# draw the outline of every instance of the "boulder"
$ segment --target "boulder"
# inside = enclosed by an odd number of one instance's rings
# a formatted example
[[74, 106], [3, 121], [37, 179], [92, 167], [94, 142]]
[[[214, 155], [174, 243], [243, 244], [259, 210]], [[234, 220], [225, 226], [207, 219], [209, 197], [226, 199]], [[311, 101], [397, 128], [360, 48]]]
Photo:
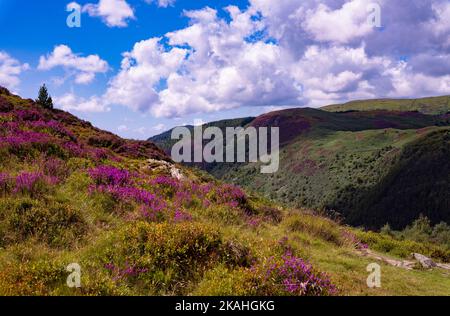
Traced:
[[437, 266], [437, 265], [434, 261], [427, 257], [423, 255], [417, 253], [413, 253], [412, 255], [414, 259], [415, 259], [420, 262], [420, 263], [424, 268], [429, 269]]

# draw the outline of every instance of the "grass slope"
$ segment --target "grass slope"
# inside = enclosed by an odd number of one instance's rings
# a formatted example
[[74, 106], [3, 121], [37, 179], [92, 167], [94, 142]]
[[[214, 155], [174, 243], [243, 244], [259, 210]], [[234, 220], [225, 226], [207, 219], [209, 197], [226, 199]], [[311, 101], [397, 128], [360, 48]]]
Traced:
[[332, 112], [355, 111], [385, 110], [408, 111], [417, 111], [426, 114], [444, 114], [450, 112], [450, 96], [441, 96], [439, 97], [434, 97], [415, 99], [381, 99], [367, 100], [353, 101], [343, 104], [329, 105], [322, 108], [324, 110]]
[[[415, 250], [430, 256], [437, 253], [446, 260], [445, 250], [431, 244], [397, 241], [389, 237], [348, 228], [305, 209], [285, 209], [257, 195], [244, 192], [240, 188], [224, 184], [201, 172], [171, 164], [169, 159], [151, 143], [124, 140], [100, 130], [64, 112], [43, 110], [30, 101], [21, 99], [1, 89], [0, 102], [0, 148], [2, 152], [0, 164], [0, 295], [329, 295], [449, 295], [450, 279], [445, 271], [400, 270], [382, 263], [382, 289], [369, 289], [366, 285], [366, 266], [374, 260], [362, 256], [363, 240], [398, 257]], [[81, 287], [76, 289], [66, 286], [67, 266], [77, 262], [81, 267]], [[182, 179], [171, 176], [182, 173]]]

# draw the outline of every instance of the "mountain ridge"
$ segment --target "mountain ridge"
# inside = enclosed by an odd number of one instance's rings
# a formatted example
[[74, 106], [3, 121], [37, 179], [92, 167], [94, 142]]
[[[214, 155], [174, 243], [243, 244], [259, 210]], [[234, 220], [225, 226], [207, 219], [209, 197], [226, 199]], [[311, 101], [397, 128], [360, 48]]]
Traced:
[[328, 111], [333, 111], [338, 112], [355, 110], [355, 111], [387, 109], [391, 110], [408, 111], [418, 111], [427, 114], [445, 114], [450, 112], [450, 95], [444, 95], [442, 96], [430, 97], [411, 99], [392, 99], [386, 98], [382, 99], [360, 100], [356, 100], [341, 104], [334, 104], [321, 107], [321, 109]]
[[[339, 112], [331, 112], [320, 109], [304, 108], [295, 108], [266, 113], [248, 122], [245, 126], [262, 127], [279, 126], [280, 130], [281, 157], [280, 161], [281, 171], [268, 180], [257, 173], [254, 164], [211, 164], [204, 163], [195, 165], [226, 181], [244, 186], [257, 191], [280, 202], [297, 207], [323, 208], [332, 211], [337, 210], [353, 225], [361, 225], [372, 228], [379, 228], [388, 223], [401, 230], [421, 214], [429, 216], [435, 224], [442, 220], [450, 222], [449, 205], [450, 197], [445, 193], [450, 182], [445, 173], [436, 172], [436, 183], [443, 183], [441, 200], [439, 206], [420, 203], [407, 203], [401, 208], [398, 216], [387, 214], [379, 216], [383, 211], [372, 212], [371, 220], [362, 220], [358, 210], [363, 204], [366, 211], [371, 208], [366, 200], [374, 199], [367, 192], [373, 186], [388, 182], [390, 168], [394, 168], [404, 160], [410, 161], [412, 167], [413, 161], [402, 155], [415, 141], [429, 147], [427, 139], [439, 135], [442, 148], [434, 151], [439, 154], [426, 161], [431, 168], [438, 160], [443, 170], [448, 170], [448, 163], [445, 158], [448, 147], [448, 134], [450, 122], [448, 113], [431, 115], [416, 111], [403, 111], [383, 109], [364, 111], [347, 110]], [[163, 141], [150, 137], [170, 155], [167, 139]], [[403, 185], [413, 187], [414, 179], [405, 179]], [[430, 178], [425, 191], [433, 190], [434, 182]], [[403, 166], [403, 173], [409, 173], [408, 166]], [[377, 191], [388, 192], [385, 188], [378, 188]], [[410, 193], [411, 202], [417, 194]], [[215, 126], [213, 121], [207, 126]], [[398, 221], [397, 216], [404, 219]], [[419, 210], [419, 205], [425, 209]], [[410, 214], [405, 210], [410, 208]], [[371, 214], [366, 212], [366, 217]]]

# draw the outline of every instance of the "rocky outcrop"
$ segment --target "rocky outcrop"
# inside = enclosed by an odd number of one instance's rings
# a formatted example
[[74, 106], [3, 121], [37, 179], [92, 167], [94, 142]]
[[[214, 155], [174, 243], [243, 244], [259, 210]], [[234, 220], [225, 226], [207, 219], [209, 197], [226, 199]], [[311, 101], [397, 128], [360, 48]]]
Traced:
[[161, 171], [162, 172], [169, 174], [174, 178], [178, 180], [183, 180], [184, 176], [179, 168], [176, 167], [175, 164], [162, 160], [148, 159], [146, 168], [148, 168]]

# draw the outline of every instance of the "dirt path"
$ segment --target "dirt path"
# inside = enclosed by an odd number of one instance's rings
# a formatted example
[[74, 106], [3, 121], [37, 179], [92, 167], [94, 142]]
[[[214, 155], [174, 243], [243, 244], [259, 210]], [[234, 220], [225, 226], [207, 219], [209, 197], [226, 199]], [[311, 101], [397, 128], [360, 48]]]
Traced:
[[[421, 264], [417, 261], [409, 260], [402, 260], [394, 259], [384, 255], [379, 254], [374, 252], [369, 249], [366, 249], [361, 251], [362, 254], [367, 257], [373, 258], [379, 261], [382, 261], [390, 265], [397, 267], [403, 268], [408, 270], [412, 270], [417, 263]], [[448, 270], [450, 271], [450, 264], [436, 263], [436, 266], [443, 269]]]

